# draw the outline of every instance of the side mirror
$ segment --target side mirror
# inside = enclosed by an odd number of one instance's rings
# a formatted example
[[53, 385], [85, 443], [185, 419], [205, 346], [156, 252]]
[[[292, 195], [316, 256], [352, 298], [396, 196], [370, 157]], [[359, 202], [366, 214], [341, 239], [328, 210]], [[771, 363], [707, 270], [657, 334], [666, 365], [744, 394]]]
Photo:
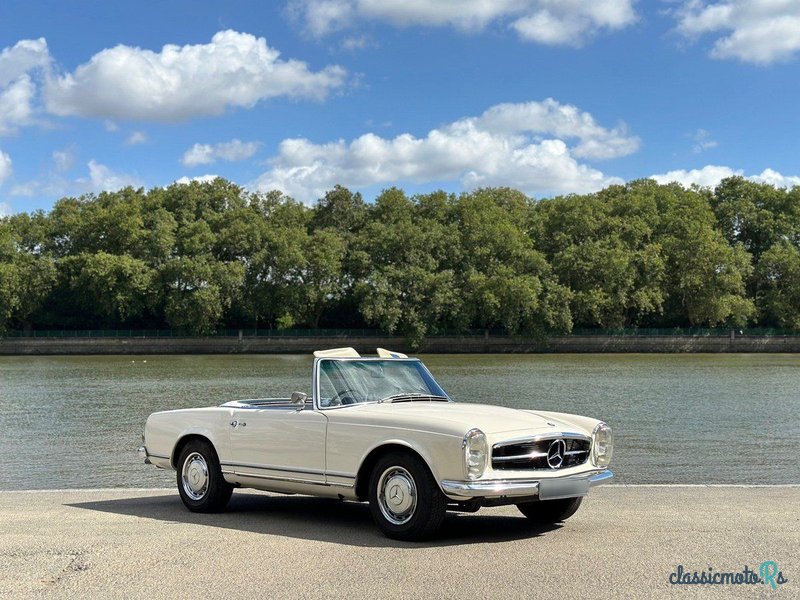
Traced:
[[291, 394], [291, 400], [292, 404], [296, 405], [300, 410], [304, 407], [308, 397], [306, 393], [296, 391]]

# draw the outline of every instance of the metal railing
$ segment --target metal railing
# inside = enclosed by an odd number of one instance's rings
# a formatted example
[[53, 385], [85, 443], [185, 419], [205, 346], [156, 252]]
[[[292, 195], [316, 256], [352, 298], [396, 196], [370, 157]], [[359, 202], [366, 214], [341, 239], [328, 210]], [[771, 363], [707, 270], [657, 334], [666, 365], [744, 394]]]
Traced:
[[730, 337], [732, 332], [734, 337], [747, 336], [795, 336], [800, 334], [797, 330], [776, 328], [732, 328], [728, 327], [708, 328], [614, 328], [610, 329], [588, 328], [576, 328], [572, 330], [571, 335], [580, 336], [638, 336], [661, 337], [687, 336], [696, 337]]
[[[335, 338], [353, 338], [404, 337], [398, 333], [390, 334], [377, 329], [280, 329], [228, 328], [205, 334], [198, 334], [176, 329], [55, 329], [19, 331], [8, 331], [0, 336], [8, 338], [155, 338], [212, 337]], [[589, 328], [576, 328], [568, 335], [577, 336], [600, 336], [613, 337], [630, 336], [671, 337], [680, 336], [703, 337], [731, 337], [732, 328], [617, 328], [611, 329]], [[444, 337], [486, 337], [509, 336], [508, 332], [501, 329], [471, 329], [469, 330], [445, 330], [425, 335], [429, 338]], [[751, 336], [799, 336], [800, 331], [788, 329], [772, 328], [733, 329], [734, 337]], [[519, 337], [530, 337], [520, 333]]]

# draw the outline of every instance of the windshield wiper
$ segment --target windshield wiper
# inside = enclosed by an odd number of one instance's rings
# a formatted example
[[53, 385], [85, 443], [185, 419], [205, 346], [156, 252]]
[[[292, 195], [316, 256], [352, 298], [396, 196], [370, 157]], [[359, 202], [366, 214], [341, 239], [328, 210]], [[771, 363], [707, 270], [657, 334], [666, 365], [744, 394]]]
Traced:
[[397, 394], [394, 394], [379, 400], [379, 403], [389, 402], [387, 403], [400, 402], [405, 402], [417, 400], [442, 401], [448, 401], [447, 397], [438, 395], [421, 393], [401, 393]]

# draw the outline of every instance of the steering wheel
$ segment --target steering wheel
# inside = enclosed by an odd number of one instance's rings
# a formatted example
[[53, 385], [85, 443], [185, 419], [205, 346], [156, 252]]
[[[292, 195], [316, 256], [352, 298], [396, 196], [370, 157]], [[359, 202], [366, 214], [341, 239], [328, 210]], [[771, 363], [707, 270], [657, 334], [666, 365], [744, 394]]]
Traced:
[[358, 403], [354, 397], [354, 393], [352, 389], [346, 388], [346, 389], [339, 391], [332, 397], [330, 401], [330, 405], [348, 405]]

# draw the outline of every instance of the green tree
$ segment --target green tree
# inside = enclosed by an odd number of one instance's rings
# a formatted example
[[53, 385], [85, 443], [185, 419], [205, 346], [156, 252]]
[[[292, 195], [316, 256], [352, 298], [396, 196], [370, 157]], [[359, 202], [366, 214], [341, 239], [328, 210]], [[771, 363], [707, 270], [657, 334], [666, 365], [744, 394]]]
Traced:
[[461, 308], [461, 302], [454, 271], [448, 265], [458, 250], [456, 229], [438, 221], [419, 214], [418, 205], [397, 188], [389, 188], [378, 197], [371, 212], [371, 220], [362, 230], [354, 242], [358, 254], [364, 261], [358, 268], [361, 275], [356, 285], [356, 294], [359, 299], [359, 308], [366, 321], [390, 333], [398, 332], [406, 336], [412, 344], [419, 345], [427, 333], [438, 331], [455, 321]]
[[302, 310], [298, 302], [298, 294], [293, 293], [295, 284], [295, 269], [305, 261], [303, 245], [307, 242], [308, 209], [301, 204], [276, 192], [254, 196], [252, 204], [262, 217], [264, 226], [261, 232], [260, 247], [248, 258], [245, 273], [245, 300], [246, 312], [256, 324], [266, 324], [282, 328], [294, 326]]
[[692, 325], [714, 325], [726, 324], [743, 327], [755, 314], [755, 304], [746, 294], [745, 283], [752, 271], [751, 257], [741, 244], [729, 245], [720, 231], [716, 229], [714, 215], [706, 198], [696, 191], [687, 191], [677, 184], [658, 187], [659, 211], [662, 215], [659, 232], [666, 263], [666, 288], [671, 306], [673, 322], [678, 323], [684, 318]]
[[757, 267], [756, 277], [759, 289], [759, 306], [768, 321], [787, 328], [800, 329], [800, 250], [794, 245], [787, 241], [780, 241], [762, 254], [761, 259]]
[[164, 291], [164, 314], [166, 321], [171, 327], [196, 334], [206, 334], [214, 332], [220, 324], [225, 310], [230, 307], [233, 297], [240, 291], [244, 275], [244, 269], [241, 264], [234, 262], [220, 262], [207, 257], [178, 257], [167, 262], [161, 270], [160, 277]]
[[322, 229], [308, 235], [302, 243], [302, 262], [293, 269], [292, 286], [297, 297], [297, 320], [306, 324], [318, 329], [320, 320], [325, 309], [340, 298], [344, 292], [343, 262], [346, 250], [345, 239], [333, 229]]
[[353, 193], [342, 186], [336, 185], [332, 190], [328, 191], [315, 207], [312, 225], [313, 229], [332, 229], [346, 236], [357, 233], [366, 224], [368, 217], [367, 208], [360, 193]]
[[62, 259], [60, 266], [75, 305], [86, 313], [98, 319], [100, 324], [108, 326], [120, 325], [141, 317], [147, 309], [155, 272], [145, 262], [127, 255], [116, 255], [103, 252], [90, 254], [84, 253]]
[[724, 179], [708, 197], [722, 233], [731, 245], [741, 244], [756, 260], [777, 242], [786, 239], [800, 243], [800, 186], [793, 193], [764, 183], [755, 183], [738, 176]]
[[42, 254], [45, 226], [42, 212], [31, 216], [20, 214], [0, 220], [0, 332], [12, 326], [25, 328], [30, 326], [31, 315], [40, 310], [55, 286], [56, 278], [56, 269], [51, 257]]
[[613, 186], [596, 194], [562, 197], [538, 202], [533, 211], [533, 230], [537, 246], [544, 251], [558, 281], [572, 291], [571, 302], [573, 318], [581, 326], [619, 327], [634, 324], [640, 324], [661, 313], [664, 299], [664, 264], [660, 246], [654, 238], [654, 229], [659, 219], [649, 182], [634, 182], [626, 186]]
[[511, 332], [543, 333], [547, 331], [568, 332], [572, 325], [569, 304], [570, 293], [554, 279], [549, 265], [543, 254], [535, 249], [529, 225], [531, 201], [521, 193], [505, 188], [479, 190], [460, 196], [453, 210], [460, 237], [460, 257], [456, 269], [464, 302], [462, 323], [479, 325], [485, 328], [502, 327]]

